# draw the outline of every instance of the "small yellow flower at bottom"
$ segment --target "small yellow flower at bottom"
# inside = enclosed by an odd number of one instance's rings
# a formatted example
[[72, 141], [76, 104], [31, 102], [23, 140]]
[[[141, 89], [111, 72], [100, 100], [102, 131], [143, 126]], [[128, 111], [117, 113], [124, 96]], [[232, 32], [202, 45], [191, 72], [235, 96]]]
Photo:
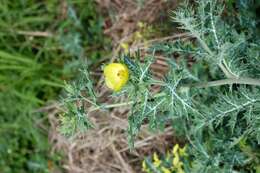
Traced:
[[161, 169], [163, 173], [171, 173], [171, 172], [168, 168], [162, 167]]
[[153, 155], [153, 163], [155, 167], [159, 167], [161, 163], [161, 160], [159, 159], [157, 154], [155, 152]]
[[169, 161], [171, 157], [171, 155], [169, 151], [167, 151], [166, 156], [166, 160]]
[[175, 156], [176, 155], [179, 149], [179, 144], [176, 144], [173, 149], [172, 152]]
[[177, 173], [185, 173], [183, 169], [181, 168], [180, 167], [177, 171]]
[[143, 160], [142, 165], [142, 170], [145, 171], [147, 170], [147, 166], [145, 160]]
[[175, 168], [179, 167], [180, 161], [179, 157], [180, 156], [176, 155], [173, 160], [172, 163]]
[[187, 156], [186, 149], [187, 147], [185, 145], [184, 147], [179, 149], [179, 155], [182, 156]]
[[106, 65], [104, 68], [105, 84], [106, 82], [107, 87], [115, 91], [118, 91], [122, 89], [122, 88], [127, 82], [129, 78], [129, 71], [126, 65], [125, 65], [121, 63], [113, 63]]
[[143, 160], [142, 165], [142, 171], [146, 173], [152, 173], [150, 169], [149, 169], [145, 160]]

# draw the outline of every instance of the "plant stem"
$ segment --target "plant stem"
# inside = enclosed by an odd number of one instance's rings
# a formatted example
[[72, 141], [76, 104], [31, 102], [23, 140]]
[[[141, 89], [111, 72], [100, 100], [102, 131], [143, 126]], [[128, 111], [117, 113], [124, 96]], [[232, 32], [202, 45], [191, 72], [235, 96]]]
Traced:
[[[251, 85], [260, 86], [260, 80], [251, 78], [227, 78], [229, 79], [225, 79], [213, 81], [202, 83], [196, 83], [183, 86], [182, 86], [178, 89], [193, 88], [191, 87], [199, 88], [203, 88], [219, 86], [223, 85], [240, 84]], [[135, 102], [131, 101], [126, 102], [118, 103], [106, 105], [96, 106], [90, 109], [89, 112], [91, 112], [102, 109], [106, 109], [119, 107], [124, 106], [132, 105]], [[155, 95], [154, 98], [165, 96], [165, 93], [159, 93]], [[163, 84], [158, 82], [159, 85], [164, 86]]]
[[204, 41], [198, 36], [196, 36], [197, 39], [200, 44], [205, 51], [208, 52], [209, 55], [213, 56], [213, 53]]
[[125, 102], [112, 104], [100, 106], [94, 107], [93, 108], [88, 111], [91, 112], [102, 109], [106, 109], [118, 107], [130, 105], [134, 103], [133, 101], [128, 101], [130, 102]]
[[233, 84], [240, 84], [253, 85], [260, 86], [260, 80], [256, 79], [249, 78], [245, 78], [241, 77], [243, 78], [231, 78], [219, 80], [202, 83], [199, 83], [190, 85], [190, 87], [195, 87], [200, 88], [211, 87], [224, 85]]
[[[226, 77], [231, 78], [232, 78], [236, 77], [228, 67], [224, 59], [224, 62], [221, 62], [218, 64], [220, 69], [221, 69], [226, 76]], [[196, 37], [198, 41], [202, 47], [210, 56], [214, 56], [214, 53], [212, 51], [202, 39], [197, 35]]]
[[220, 64], [219, 62], [219, 66], [222, 71], [225, 75], [225, 76], [229, 78], [233, 78], [235, 76], [229, 71], [231, 70], [228, 70], [226, 66], [221, 62]]
[[[106, 109], [119, 107], [124, 106], [132, 105], [134, 102], [135, 101], [128, 101], [130, 102], [125, 102], [112, 104], [106, 105], [96, 106], [90, 109], [89, 112], [91, 112], [102, 109]], [[154, 98], [159, 98], [157, 97], [165, 96], [165, 93], [159, 93], [155, 95], [154, 94]]]

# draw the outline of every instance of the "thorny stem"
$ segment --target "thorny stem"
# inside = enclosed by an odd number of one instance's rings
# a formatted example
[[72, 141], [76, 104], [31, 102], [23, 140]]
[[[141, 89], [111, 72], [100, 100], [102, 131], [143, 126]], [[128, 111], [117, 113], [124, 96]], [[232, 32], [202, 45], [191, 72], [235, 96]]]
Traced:
[[[234, 78], [238, 76], [234, 75], [227, 65], [226, 61], [225, 60], [224, 58], [223, 60], [223, 64], [221, 61], [219, 64], [220, 69], [221, 69], [226, 76], [226, 77], [230, 78]], [[217, 46], [218, 49], [220, 49], [219, 38], [218, 40], [216, 29], [214, 22], [213, 15], [213, 10], [212, 6], [216, 6], [215, 5], [211, 5], [210, 12], [210, 17], [212, 29], [214, 36]], [[203, 48], [211, 55], [213, 55], [213, 53], [203, 40], [200, 39], [199, 42], [201, 43]]]
[[[131, 101], [127, 101], [129, 102], [116, 103], [114, 104], [104, 105], [93, 107], [93, 108], [88, 111], [91, 112], [102, 109], [106, 109], [119, 107], [131, 105], [135, 102]], [[159, 93], [155, 95], [154, 98], [156, 98], [166, 95], [163, 93]]]
[[[260, 80], [256, 79], [248, 78], [227, 78], [229, 79], [225, 79], [213, 81], [202, 83], [196, 83], [184, 86], [179, 87], [179, 89], [191, 88], [195, 87], [196, 88], [203, 88], [219, 86], [226, 85], [236, 84], [240, 84], [251, 85], [260, 86]], [[108, 105], [104, 105], [93, 107], [93, 108], [88, 111], [91, 112], [102, 109], [106, 109], [119, 107], [131, 105], [135, 102], [131, 101], [128, 101], [128, 102], [117, 103]], [[159, 93], [155, 95], [154, 94], [154, 98], [165, 96], [165, 93]], [[163, 82], [159, 83], [159, 82], [155, 84], [157, 84], [163, 86], [164, 86]]]
[[[231, 71], [228, 67], [225, 61], [223, 62], [221, 62], [218, 64], [220, 68], [226, 76], [226, 77], [230, 78], [234, 78], [236, 77]], [[198, 36], [196, 36], [197, 39], [200, 44], [205, 51], [208, 52], [209, 55], [213, 56], [214, 54], [204, 41]]]
[[116, 103], [116, 104], [103, 105], [95, 107], [93, 107], [93, 108], [88, 111], [91, 112], [102, 109], [106, 109], [120, 107], [130, 105], [134, 103], [133, 101], [129, 101], [129, 102]]
[[228, 71], [224, 65], [225, 64], [219, 63], [219, 66], [220, 68], [227, 77], [230, 78], [233, 76], [231, 75], [230, 75], [229, 71]]
[[207, 53], [208, 51], [209, 55], [213, 56], [213, 53], [204, 41], [198, 36], [196, 36], [197, 39], [205, 51], [206, 50]]
[[[238, 76], [233, 73], [228, 66], [226, 61], [227, 60], [223, 59], [223, 65], [227, 71], [226, 73], [228, 74], [226, 74], [228, 78], [238, 78]], [[223, 70], [223, 69], [222, 68], [222, 70]]]
[[[260, 86], [260, 80], [258, 79], [249, 78], [243, 77], [239, 77], [241, 78], [230, 78], [213, 81], [200, 83], [197, 83], [189, 84], [182, 86], [180, 86], [179, 89], [190, 88], [194, 87], [199, 88], [204, 88], [218, 86], [224, 85], [239, 84], [251, 85]], [[157, 85], [156, 84], [161, 86], [165, 86], [165, 83], [157, 81], [153, 84]]]
[[224, 85], [233, 84], [242, 84], [251, 85], [260, 86], [260, 80], [256, 79], [249, 78], [245, 78], [241, 77], [242, 78], [231, 78], [219, 80], [207, 82], [206, 83], [202, 83], [192, 84], [191, 87], [203, 88], [207, 87], [211, 87]]
[[217, 35], [216, 28], [214, 23], [213, 14], [213, 9], [215, 5], [216, 4], [213, 5], [212, 3], [210, 6], [210, 17], [212, 29], [214, 36], [218, 49], [220, 48], [219, 44], [220, 46], [219, 41]]

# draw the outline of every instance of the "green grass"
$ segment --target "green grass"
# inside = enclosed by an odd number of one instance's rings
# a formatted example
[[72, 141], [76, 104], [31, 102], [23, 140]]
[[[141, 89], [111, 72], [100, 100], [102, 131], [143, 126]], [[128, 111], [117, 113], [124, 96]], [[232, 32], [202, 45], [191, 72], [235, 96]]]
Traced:
[[[97, 49], [102, 49], [103, 45], [105, 41], [102, 34], [102, 20], [97, 15], [92, 1], [68, 1], [68, 11], [65, 17], [61, 19], [61, 3], [57, 0], [44, 1], [30, 0], [22, 0], [12, 1], [0, 0], [0, 137], [0, 164], [1, 172], [8, 173], [37, 172], [51, 172], [59, 166], [60, 154], [56, 153], [51, 155], [47, 137], [48, 132], [38, 126], [40, 124], [48, 128], [48, 123], [46, 115], [41, 113], [32, 113], [38, 108], [45, 105], [50, 100], [57, 99], [64, 86], [64, 81], [73, 78], [80, 61], [78, 53], [85, 50], [77, 50], [78, 41], [88, 48], [98, 45], [86, 54], [93, 60], [98, 59], [103, 53], [97, 53]], [[48, 36], [32, 36], [37, 32], [41, 32], [49, 34]]]

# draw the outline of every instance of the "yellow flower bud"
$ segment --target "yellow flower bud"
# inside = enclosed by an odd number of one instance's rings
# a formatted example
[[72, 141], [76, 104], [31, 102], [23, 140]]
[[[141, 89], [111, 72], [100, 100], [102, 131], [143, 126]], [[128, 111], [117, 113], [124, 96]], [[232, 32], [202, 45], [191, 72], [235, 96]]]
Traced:
[[142, 22], [138, 22], [137, 24], [139, 28], [144, 28], [145, 26], [146, 25]]
[[153, 155], [153, 161], [154, 159], [153, 163], [155, 167], [159, 167], [161, 163], [161, 160], [159, 159], [157, 154], [155, 152]]
[[187, 147], [185, 145], [184, 147], [179, 149], [179, 155], [182, 156], [187, 156], [186, 149]]
[[176, 155], [179, 148], [179, 144], [176, 144], [173, 149], [172, 153], [175, 155]]
[[123, 47], [124, 53], [128, 54], [127, 53], [129, 52], [129, 44], [127, 43], [121, 43], [120, 45], [122, 49]]
[[179, 156], [177, 154], [174, 158], [172, 163], [175, 168], [179, 167], [180, 161]]
[[170, 160], [171, 156], [169, 151], [167, 151], [166, 155], [166, 159], [167, 161]]
[[147, 166], [145, 160], [143, 160], [142, 165], [142, 170], [145, 171], [147, 170]]
[[138, 40], [143, 38], [142, 34], [138, 31], [136, 32], [135, 33], [135, 39], [137, 39]]
[[112, 63], [107, 65], [106, 65], [104, 69], [105, 82], [108, 88], [113, 89], [111, 90], [118, 91], [122, 89], [122, 88], [127, 82], [129, 78], [129, 71], [126, 65], [119, 63]]
[[183, 169], [181, 168], [180, 167], [177, 171], [177, 173], [185, 173]]
[[171, 173], [171, 172], [168, 168], [162, 167], [161, 169], [163, 173]]

